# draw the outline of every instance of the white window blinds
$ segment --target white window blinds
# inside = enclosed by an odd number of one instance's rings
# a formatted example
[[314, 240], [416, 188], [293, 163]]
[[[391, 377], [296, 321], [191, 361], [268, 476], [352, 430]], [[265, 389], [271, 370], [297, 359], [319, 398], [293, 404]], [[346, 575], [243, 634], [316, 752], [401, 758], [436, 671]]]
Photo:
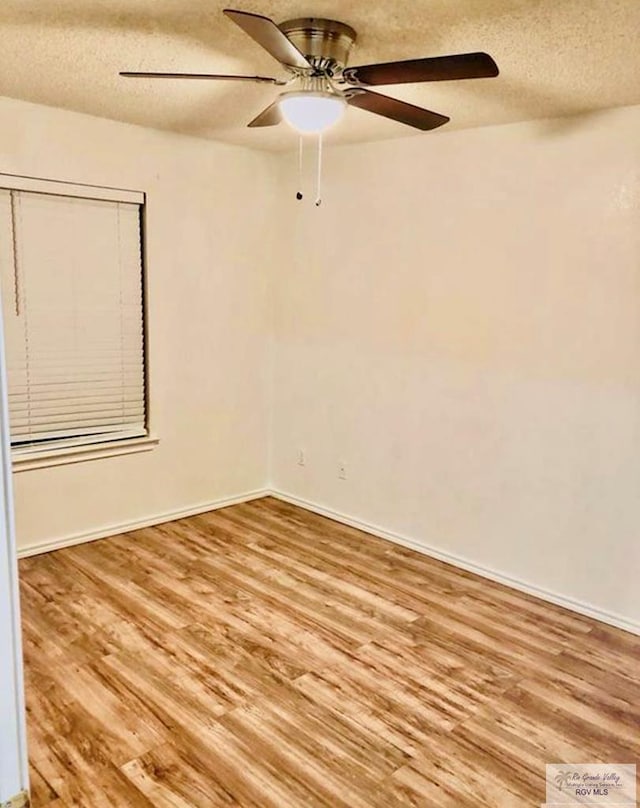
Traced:
[[146, 432], [145, 422], [144, 355], [140, 221], [140, 204], [14, 189], [0, 190], [0, 272], [7, 360], [11, 439], [14, 449], [41, 449], [143, 436]]

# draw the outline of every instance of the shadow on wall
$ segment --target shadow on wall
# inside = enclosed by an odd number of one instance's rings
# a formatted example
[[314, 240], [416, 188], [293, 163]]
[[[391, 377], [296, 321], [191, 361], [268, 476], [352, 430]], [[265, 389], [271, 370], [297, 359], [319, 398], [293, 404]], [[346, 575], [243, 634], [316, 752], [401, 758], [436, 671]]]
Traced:
[[132, 32], [143, 34], [161, 34], [203, 44], [214, 49], [221, 45], [214, 26], [218, 12], [214, 4], [194, 2], [174, 11], [163, 10], [150, 6], [147, 12], [108, 5], [101, 7], [78, 0], [58, 0], [54, 3], [47, 2], [26, 4], [21, 0], [9, 0], [3, 3], [0, 19], [4, 25], [32, 26], [40, 28], [91, 29]]
[[[563, 93], [555, 87], [543, 87], [519, 81], [503, 73], [496, 82], [484, 82], [481, 89], [484, 101], [489, 105], [508, 107], [517, 117], [509, 116], [508, 124], [534, 120], [540, 135], [557, 135], [586, 126], [594, 120], [607, 114], [609, 108], [594, 109], [586, 106], [569, 93]], [[478, 86], [465, 82], [459, 82], [455, 89], [459, 96], [468, 96], [470, 100], [478, 101]]]
[[[163, 103], [165, 114], [156, 116], [153, 123], [158, 128], [194, 135], [207, 134], [211, 129], [237, 125], [238, 86], [232, 83], [190, 82], [120, 78], [118, 70], [141, 70], [246, 72], [235, 67], [234, 36], [242, 38], [225, 19], [215, 3], [181, 2], [162, 9], [152, 3], [133, 9], [112, 3], [102, 7], [77, 0], [60, 0], [56, 3], [36, 2], [26, 4], [19, 0], [7, 0], [0, 10], [0, 22], [5, 28], [3, 35], [13, 40], [23, 39], [32, 47], [49, 32], [60, 32], [62, 44], [69, 42], [74, 49], [85, 33], [102, 32], [118, 37], [111, 46], [107, 40], [102, 52], [83, 54], [86, 64], [76, 58], [70, 64], [79, 81], [72, 72], [64, 83], [52, 80], [45, 72], [34, 70], [29, 81], [15, 81], [11, 76], [0, 77], [0, 95], [111, 117], [109, 103], [125, 97], [129, 100], [123, 120], [148, 127], [148, 104]], [[89, 108], [78, 96], [84, 80], [82, 74], [85, 70], [96, 75], [108, 73], [109, 85], [102, 87], [102, 103]], [[241, 87], [244, 100], [257, 112], [272, 100], [268, 88], [248, 84]], [[178, 62], [172, 43], [188, 46]], [[129, 35], [133, 35], [137, 47], [132, 50]], [[128, 46], [126, 51], [120, 48], [119, 41]], [[17, 32], [11, 35], [12, 25]]]

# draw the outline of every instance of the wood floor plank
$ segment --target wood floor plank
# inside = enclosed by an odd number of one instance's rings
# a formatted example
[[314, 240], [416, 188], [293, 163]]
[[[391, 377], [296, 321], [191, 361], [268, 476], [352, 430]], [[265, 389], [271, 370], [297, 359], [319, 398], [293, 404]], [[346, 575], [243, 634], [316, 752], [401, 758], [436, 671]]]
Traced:
[[64, 802], [64, 801], [60, 799], [56, 799], [52, 801], [45, 803], [38, 802], [36, 799], [35, 803], [32, 798], [32, 804], [39, 806], [43, 806], [46, 808], [69, 808], [68, 804]]
[[[28, 716], [31, 720], [31, 753], [33, 763], [52, 787], [63, 797], [50, 764], [49, 751], [57, 758], [75, 762], [73, 766], [118, 765], [165, 740], [157, 721], [145, 711], [143, 706], [133, 698], [126, 698], [128, 709], [123, 709], [123, 698], [119, 704], [119, 711], [114, 721], [115, 691], [106, 697], [106, 687], [99, 690], [101, 698], [96, 698], [96, 692], [88, 675], [80, 679], [72, 675], [70, 668], [56, 669], [50, 673], [42, 671], [34, 672], [32, 665], [27, 678], [28, 692], [35, 694], [28, 702]], [[81, 700], [75, 697], [77, 692], [83, 692], [85, 697]], [[77, 691], [77, 687], [84, 687], [86, 691]]]
[[[382, 756], [376, 754], [368, 767], [363, 759], [367, 746], [351, 731], [347, 736], [332, 731], [332, 725], [338, 721], [337, 717], [327, 713], [323, 722], [309, 720], [309, 713], [277, 710], [274, 702], [232, 711], [220, 721], [234, 737], [244, 742], [246, 748], [259, 753], [261, 758], [269, 761], [272, 774], [268, 787], [272, 788], [284, 780], [291, 788], [295, 782], [298, 794], [295, 799], [310, 805], [332, 805], [336, 808], [370, 808], [366, 793], [374, 793], [384, 775], [376, 765]], [[355, 779], [364, 793], [358, 793], [349, 783]], [[357, 748], [359, 754], [350, 754], [353, 747]]]
[[57, 802], [57, 793], [42, 774], [35, 764], [31, 761], [29, 774], [31, 799], [33, 803], [37, 805], [48, 806], [55, 801]]
[[[277, 546], [294, 546], [301, 557], [324, 556], [329, 562], [352, 566], [367, 571], [380, 570], [388, 576], [395, 572], [399, 581], [417, 584], [417, 589], [428, 584], [430, 588], [440, 589], [440, 570], [437, 565], [431, 566], [422, 563], [420, 567], [414, 570], [403, 561], [396, 563], [391, 555], [395, 548], [387, 542], [305, 511], [304, 522], [298, 519], [294, 522], [266, 508], [251, 508], [247, 505], [240, 505], [223, 513], [219, 518], [229, 525], [244, 531], [253, 531], [257, 540], [273, 543]], [[447, 589], [450, 593], [459, 582], [452, 579], [448, 582]], [[461, 571], [460, 576], [467, 575]]]
[[543, 801], [546, 762], [637, 762], [640, 757], [640, 639], [284, 502], [268, 498], [28, 559], [20, 563], [28, 722], [33, 808], [478, 808], [480, 802], [495, 808], [536, 807]]
[[210, 768], [188, 750], [173, 743], [167, 743], [122, 766], [122, 773], [158, 808], [237, 808], [241, 804], [212, 777]]

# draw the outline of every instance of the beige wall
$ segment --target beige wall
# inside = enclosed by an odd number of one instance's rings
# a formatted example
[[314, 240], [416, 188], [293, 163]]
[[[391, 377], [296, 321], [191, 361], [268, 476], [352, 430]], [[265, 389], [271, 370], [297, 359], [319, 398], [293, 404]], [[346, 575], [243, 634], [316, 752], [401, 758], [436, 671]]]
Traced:
[[147, 247], [152, 427], [161, 442], [152, 452], [14, 474], [18, 543], [21, 549], [52, 540], [97, 531], [250, 492], [264, 486], [267, 450], [267, 389], [266, 376], [267, 280], [271, 231], [274, 159], [263, 154], [4, 99], [0, 101], [0, 170], [4, 172], [147, 191]]
[[[0, 101], [0, 171], [147, 191], [151, 396], [153, 427], [162, 443], [148, 453], [15, 474], [19, 547], [26, 547], [188, 509], [263, 488], [269, 471], [274, 488], [594, 608], [640, 623], [639, 552], [640, 498], [640, 108], [621, 109], [588, 117], [411, 137], [406, 140], [326, 150], [323, 207], [295, 202], [295, 156], [275, 157], [4, 99]], [[348, 480], [337, 479], [338, 461], [346, 462]], [[307, 466], [295, 463], [299, 447], [306, 452]]]
[[[563, 120], [418, 136], [402, 141], [336, 148], [326, 152], [323, 207], [293, 200], [295, 159], [282, 159], [282, 217], [290, 255], [280, 268], [276, 284], [273, 483], [277, 489], [587, 605], [640, 622], [640, 399], [640, 107]], [[337, 479], [338, 461], [347, 463], [348, 480]], [[297, 448], [306, 450], [307, 466], [296, 466]]]

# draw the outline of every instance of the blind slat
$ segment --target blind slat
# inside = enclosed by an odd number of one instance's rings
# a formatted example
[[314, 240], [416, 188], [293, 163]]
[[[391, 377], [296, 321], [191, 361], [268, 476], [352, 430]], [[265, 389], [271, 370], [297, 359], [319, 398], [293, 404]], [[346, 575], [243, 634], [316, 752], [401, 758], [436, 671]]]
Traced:
[[119, 417], [94, 417], [87, 419], [79, 417], [70, 422], [64, 420], [60, 421], [53, 419], [43, 423], [31, 422], [25, 425], [19, 423], [15, 425], [16, 435], [36, 435], [39, 433], [47, 433], [53, 430], [62, 431], [82, 429], [84, 431], [91, 431], [87, 428], [92, 428], [99, 432], [99, 427], [112, 427], [116, 429], [124, 425], [134, 425], [139, 423], [139, 418], [135, 416], [131, 417]]
[[73, 435], [58, 433], [51, 433], [28, 439], [15, 441], [13, 448], [22, 453], [31, 450], [41, 450], [47, 448], [62, 448], [66, 446], [74, 446], [141, 437], [146, 436], [146, 430], [137, 428], [126, 428], [121, 430], [99, 431], [88, 434], [80, 429]]

